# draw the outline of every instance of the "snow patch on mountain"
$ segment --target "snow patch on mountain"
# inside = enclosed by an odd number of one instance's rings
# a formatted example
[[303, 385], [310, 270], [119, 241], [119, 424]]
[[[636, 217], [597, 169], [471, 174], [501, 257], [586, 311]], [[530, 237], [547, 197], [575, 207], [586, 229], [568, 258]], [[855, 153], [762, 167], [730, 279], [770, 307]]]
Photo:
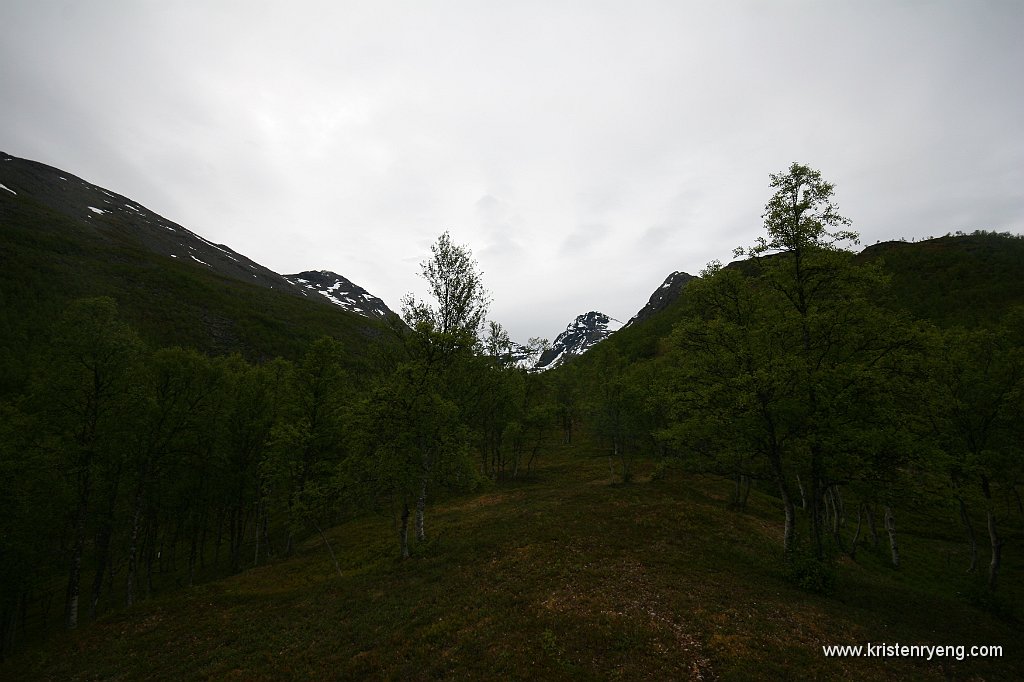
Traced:
[[550, 369], [563, 363], [572, 357], [581, 355], [623, 326], [621, 322], [605, 314], [596, 311], [592, 311], [578, 317], [555, 339], [550, 348], [541, 354], [533, 368], [540, 371]]
[[343, 309], [373, 319], [382, 319], [395, 315], [383, 301], [341, 275], [327, 270], [309, 271], [284, 276], [287, 281], [304, 291], [321, 295], [329, 301]]

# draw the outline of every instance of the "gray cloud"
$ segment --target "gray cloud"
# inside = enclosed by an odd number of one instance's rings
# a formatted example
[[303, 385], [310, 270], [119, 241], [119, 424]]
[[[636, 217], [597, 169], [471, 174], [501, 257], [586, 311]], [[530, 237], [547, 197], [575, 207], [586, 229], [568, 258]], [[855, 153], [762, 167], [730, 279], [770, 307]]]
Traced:
[[1024, 82], [1016, 73], [1024, 57], [1018, 34], [1024, 15], [1021, 3], [939, 1], [928, 3], [599, 2], [429, 3], [389, 0], [363, 4], [310, 1], [293, 3], [15, 0], [0, 5], [0, 149], [57, 166], [133, 198], [217, 242], [225, 243], [280, 272], [326, 267], [343, 273], [394, 305], [407, 290], [421, 291], [417, 266], [443, 229], [475, 251], [495, 300], [492, 313], [517, 337], [554, 336], [573, 316], [595, 307], [623, 320], [635, 312], [670, 270], [694, 271], [757, 238], [770, 175], [795, 160], [812, 165], [836, 184], [838, 202], [867, 242], [977, 227], [1024, 232]]
[[593, 249], [600, 244], [604, 237], [610, 233], [612, 229], [606, 224], [592, 223], [579, 226], [564, 239], [559, 249], [559, 254], [568, 259], [576, 258], [585, 259]]

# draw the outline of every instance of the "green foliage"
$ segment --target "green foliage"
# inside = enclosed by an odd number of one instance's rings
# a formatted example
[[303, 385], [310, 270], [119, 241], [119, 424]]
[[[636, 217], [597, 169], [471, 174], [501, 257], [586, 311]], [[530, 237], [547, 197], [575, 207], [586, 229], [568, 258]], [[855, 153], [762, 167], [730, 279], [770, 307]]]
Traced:
[[840, 228], [850, 225], [850, 220], [839, 215], [837, 206], [832, 201], [834, 185], [823, 180], [820, 172], [794, 162], [785, 173], [771, 174], [770, 186], [776, 190], [766, 207], [763, 217], [768, 237], [761, 237], [750, 251], [752, 256], [760, 256], [770, 252], [795, 254], [804, 249], [831, 249], [843, 241], [858, 243], [858, 233]]
[[[885, 261], [839, 248], [856, 237], [832, 201], [833, 188], [817, 171], [797, 164], [772, 177], [762, 236], [741, 265], [712, 264], [662, 314], [617, 334], [581, 359], [540, 376], [515, 368], [513, 346], [502, 326], [491, 321], [481, 339], [488, 299], [471, 252], [442, 235], [421, 267], [433, 300], [405, 300], [406, 327], [394, 320], [391, 337], [376, 337], [373, 369], [360, 358], [373, 325], [324, 322], [338, 311], [216, 279], [122, 243], [18, 227], [9, 236], [24, 248], [6, 259], [0, 332], [0, 500], [0, 654], [9, 653], [17, 615], [35, 594], [78, 594], [88, 619], [121, 604], [288, 555], [301, 569], [297, 579], [266, 566], [230, 584], [255, 584], [262, 597], [290, 590], [286, 611], [307, 612], [311, 600], [336, 641], [354, 643], [344, 656], [352, 674], [445, 675], [448, 656], [471, 667], [480, 659], [512, 672], [528, 661], [548, 674], [599, 675], [612, 663], [625, 676], [650, 677], [655, 658], [637, 650], [699, 643], [741, 677], [753, 650], [779, 638], [778, 613], [812, 604], [804, 622], [849, 618], [847, 605], [896, 595], [908, 606], [927, 593], [935, 619], [947, 609], [968, 618], [977, 614], [951, 596], [956, 586], [921, 545], [928, 541], [960, 559], [959, 533], [944, 517], [957, 508], [965, 523], [989, 530], [994, 557], [1018, 530], [1012, 504], [1022, 477], [1022, 312], [997, 319], [988, 308], [973, 327], [935, 329], [910, 322], [903, 311], [930, 310], [896, 288], [927, 269], [927, 257]], [[906, 569], [877, 571], [886, 553], [873, 545], [853, 560], [850, 511], [899, 509]], [[716, 637], [730, 630], [707, 616], [738, 595], [755, 595], [756, 646], [734, 656]], [[256, 648], [210, 672], [175, 663], [193, 676], [240, 674], [270, 638], [287, 650], [310, 624], [273, 629], [245, 614]], [[366, 514], [380, 510], [396, 517], [404, 557], [411, 513], [420, 531], [428, 501], [438, 529], [415, 545], [417, 561], [400, 565], [387, 559], [391, 528]], [[1021, 268], [1003, 237], [985, 234], [913, 246], [976, 250], [981, 262], [1003, 263], [1007, 280]], [[332, 556], [336, 572], [314, 597], [302, 593], [316, 578], [313, 531]], [[1013, 604], [1020, 559], [1008, 556], [1002, 593], [990, 581], [985, 604]], [[753, 481], [752, 504], [741, 513], [723, 513], [728, 490]], [[866, 609], [830, 635], [861, 633], [891, 606]], [[67, 287], [63, 294], [17, 289], [15, 279], [52, 277]], [[964, 288], [980, 281], [961, 254], [946, 260]], [[1002, 308], [1017, 295], [1013, 283], [990, 286]], [[700, 620], [699, 630], [684, 633], [672, 614], [685, 612]], [[26, 350], [51, 318], [58, 320], [42, 348]], [[935, 633], [931, 618], [907, 626], [904, 633]], [[785, 551], [768, 560], [777, 541], [781, 502]], [[114, 292], [122, 298], [84, 298], [65, 306], [65, 296]], [[708, 660], [696, 658], [674, 672], [690, 675]], [[608, 460], [626, 486], [608, 486]], [[19, 291], [37, 308], [22, 317], [20, 307]], [[494, 641], [518, 645], [495, 658]], [[68, 278], [66, 267], [81, 267], [81, 279]], [[381, 646], [380, 632], [401, 633]]]
[[[471, 420], [474, 412], [486, 412], [475, 399], [487, 394], [502, 406], [504, 396], [494, 388], [502, 383], [494, 381], [496, 368], [475, 354], [480, 347], [479, 336], [488, 302], [477, 267], [468, 248], [452, 244], [447, 232], [431, 247], [432, 257], [421, 264], [422, 275], [427, 281], [434, 302], [419, 301], [410, 294], [403, 301], [403, 314], [407, 327], [392, 327], [399, 341], [390, 354], [383, 357], [384, 373], [358, 405], [357, 454], [349, 462], [353, 477], [369, 482], [375, 497], [385, 500], [397, 516], [401, 557], [409, 557], [408, 522], [413, 505], [416, 510], [416, 530], [420, 540], [425, 539], [425, 510], [429, 491], [470, 489], [479, 482], [470, 458]], [[491, 431], [500, 435], [505, 429], [491, 418]], [[502, 338], [494, 326], [491, 334]]]
[[[1009, 515], [996, 500], [1018, 495], [1017, 486], [1024, 477], [1024, 450], [1020, 436], [1021, 405], [1024, 394], [1024, 351], [1019, 333], [1019, 311], [1011, 311], [996, 329], [932, 329], [927, 337], [928, 358], [922, 361], [925, 378], [920, 384], [924, 398], [916, 406], [922, 422], [929, 427], [922, 430], [941, 454], [934, 462], [934, 468], [947, 478], [959, 507], [969, 540], [974, 542], [968, 507], [984, 508], [991, 554], [988, 573], [989, 590], [995, 590], [1002, 561], [1003, 540], [1000, 530]], [[975, 568], [976, 550], [972, 550], [970, 569]]]
[[[832, 595], [800, 590], [789, 581], [783, 561], [772, 553], [778, 541], [777, 500], [755, 489], [745, 514], [724, 512], [728, 482], [673, 470], [659, 484], [645, 484], [652, 462], [638, 459], [635, 485], [607, 486], [606, 457], [580, 431], [575, 447], [550, 446], [534, 479], [500, 482], [483, 492], [433, 502], [433, 539], [408, 562], [393, 560], [391, 519], [366, 515], [325, 530], [345, 577], [338, 577], [319, 536], [298, 544], [293, 556], [226, 579], [160, 595], [128, 611], [109, 615], [71, 637], [60, 637], [0, 665], [2, 679], [264, 678], [281, 679], [586, 679], [689, 679], [696, 671], [706, 679], [944, 679], [1019, 680], [1024, 672], [1020, 626], [953, 595], [962, 582], [962, 568], [946, 565], [945, 553], [957, 551], [955, 539], [941, 537], [942, 521], [923, 512], [906, 525], [906, 571], [886, 570], [871, 551], [839, 565], [840, 581]], [[871, 641], [1003, 645], [1003, 657], [940, 662], [907, 657], [825, 658], [822, 644]], [[1021, 562], [1011, 568], [1019, 578]]]
[[345, 370], [345, 351], [337, 341], [324, 337], [313, 343], [297, 367], [282, 366], [282, 388], [277, 416], [269, 438], [268, 454], [259, 467], [262, 493], [272, 512], [287, 517], [291, 532], [300, 533], [336, 518], [344, 497], [345, 480], [340, 471], [346, 457], [352, 419], [349, 414], [354, 399], [351, 382]]
[[1012, 307], [1024, 304], [1024, 279], [1019, 275], [1024, 268], [1024, 239], [1007, 235], [978, 232], [938, 238], [916, 243], [887, 242], [867, 247], [857, 259], [867, 262], [880, 262], [893, 279], [888, 296], [878, 296], [878, 301], [892, 307], [907, 310], [916, 317], [930, 321], [940, 326], [991, 327]]
[[482, 284], [482, 275], [469, 249], [463, 246], [453, 244], [449, 234], [445, 231], [431, 247], [431, 258], [421, 263], [421, 275], [427, 282], [434, 304], [417, 300], [411, 293], [403, 298], [403, 318], [412, 329], [427, 331], [435, 335], [432, 342], [444, 352], [450, 352], [475, 344], [487, 313], [489, 297]]
[[831, 594], [836, 591], [837, 577], [837, 569], [834, 556], [828, 554], [824, 557], [817, 556], [813, 548], [805, 543], [798, 543], [786, 554], [785, 561], [786, 577], [798, 588], [807, 592], [819, 594]]
[[609, 451], [609, 458], [617, 460], [619, 476], [623, 483], [629, 483], [633, 478], [632, 463], [652, 425], [644, 409], [650, 406], [646, 401], [644, 391], [649, 387], [641, 380], [639, 367], [628, 367], [613, 347], [603, 348], [599, 346], [591, 351], [595, 354], [588, 366], [585, 376], [584, 404], [589, 414], [591, 427], [606, 445]]
[[346, 342], [348, 367], [358, 367], [370, 344], [382, 340], [382, 324], [302, 297], [220, 276], [199, 265], [154, 254], [130, 235], [119, 239], [103, 238], [71, 219], [29, 201], [15, 202], [2, 218], [0, 238], [0, 397], [23, 393], [29, 380], [26, 370], [38, 360], [39, 339], [48, 337], [52, 324], [73, 300], [106, 296], [116, 301], [121, 316], [151, 348], [178, 346], [216, 355], [240, 354], [253, 362], [280, 356], [296, 360], [315, 339], [326, 335]]
[[670, 338], [669, 366], [663, 374], [661, 394], [671, 410], [668, 422], [658, 435], [700, 469], [737, 478], [768, 478], [779, 492], [787, 519], [783, 540], [787, 556], [797, 551], [795, 493], [798, 488], [809, 518], [806, 543], [822, 572], [800, 560], [793, 568], [797, 582], [817, 590], [827, 587], [826, 518], [830, 513], [837, 525], [840, 512], [829, 508], [836, 486], [854, 486], [870, 480], [874, 489], [893, 485], [908, 457], [901, 446], [894, 389], [899, 386], [900, 354], [913, 343], [907, 323], [873, 303], [888, 280], [876, 266], [860, 265], [837, 245], [857, 238], [831, 201], [833, 187], [816, 172], [794, 163], [787, 173], [771, 176], [775, 192], [765, 210], [766, 235], [747, 251], [754, 262], [744, 271], [712, 263], [686, 291], [692, 316], [678, 324]]

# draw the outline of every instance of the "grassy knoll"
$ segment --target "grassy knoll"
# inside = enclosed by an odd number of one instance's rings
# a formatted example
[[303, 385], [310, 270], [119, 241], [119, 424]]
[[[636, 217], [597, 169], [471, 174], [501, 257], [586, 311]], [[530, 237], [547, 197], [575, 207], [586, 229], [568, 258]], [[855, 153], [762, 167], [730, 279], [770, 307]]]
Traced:
[[[499, 484], [482, 493], [438, 503], [428, 512], [428, 543], [414, 546], [414, 558], [404, 563], [395, 559], [397, 545], [389, 519], [367, 517], [328, 531], [345, 575], [339, 579], [318, 537], [310, 540], [295, 557], [216, 582], [156, 598], [22, 654], [0, 669], [0, 679], [477, 679], [947, 679], [1024, 679], [1021, 624], [970, 603], [957, 544], [932, 531], [925, 512], [906, 519], [902, 548], [905, 569], [887, 569], [884, 552], [863, 550], [856, 562], [841, 562], [838, 589], [830, 597], [801, 592], [786, 581], [779, 558], [781, 518], [771, 497], [754, 492], [748, 512], [727, 510], [728, 482], [673, 471], [651, 482], [651, 463], [641, 464], [639, 480], [629, 485], [614, 484], [606, 459], [591, 445], [583, 444], [549, 453], [532, 480]], [[1002, 644], [1003, 658], [928, 663], [919, 659], [825, 659], [820, 645], [869, 643]], [[1010, 547], [1003, 581], [1010, 594], [1022, 576], [1022, 561]]]

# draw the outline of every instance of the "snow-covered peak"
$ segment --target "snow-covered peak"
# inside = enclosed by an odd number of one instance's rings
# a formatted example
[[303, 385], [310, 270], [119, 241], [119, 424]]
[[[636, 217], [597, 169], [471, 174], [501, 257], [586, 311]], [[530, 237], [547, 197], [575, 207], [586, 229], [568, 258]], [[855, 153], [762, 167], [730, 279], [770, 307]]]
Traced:
[[615, 331], [622, 327], [621, 322], [605, 314], [596, 311], [592, 311], [585, 314], [577, 316], [554, 341], [549, 349], [542, 353], [535, 365], [536, 370], [545, 370], [558, 366], [571, 357], [581, 355]]
[[327, 269], [317, 271], [309, 271], [283, 276], [291, 283], [305, 292], [321, 295], [328, 301], [345, 310], [373, 319], [384, 319], [394, 314], [381, 299], [373, 295], [344, 277]]

